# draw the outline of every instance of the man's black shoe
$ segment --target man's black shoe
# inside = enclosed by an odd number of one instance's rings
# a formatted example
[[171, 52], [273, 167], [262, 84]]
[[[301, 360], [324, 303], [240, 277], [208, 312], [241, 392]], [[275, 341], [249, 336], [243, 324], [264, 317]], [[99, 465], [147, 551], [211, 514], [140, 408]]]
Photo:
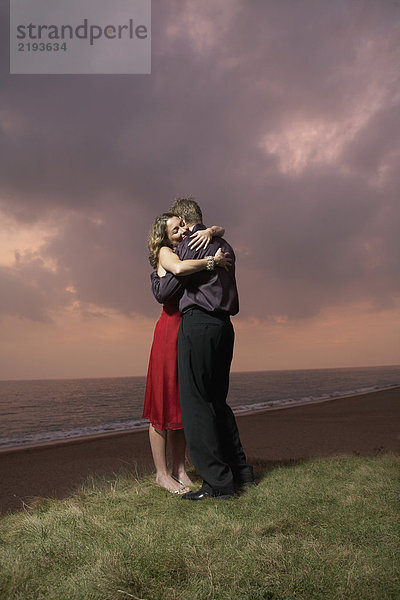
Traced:
[[250, 465], [246, 465], [235, 471], [233, 475], [234, 477], [234, 487], [235, 491], [239, 491], [246, 487], [256, 486], [257, 484], [254, 477], [253, 467]]
[[248, 487], [254, 487], [258, 485], [257, 483], [254, 479], [252, 480], [235, 482], [234, 485], [235, 493], [236, 491], [238, 492]]
[[201, 487], [198, 491], [194, 492], [195, 491], [188, 492], [182, 495], [180, 498], [194, 501], [203, 500], [207, 498], [212, 498], [220, 500], [229, 500], [235, 497], [233, 493], [220, 492], [215, 490], [207, 490]]

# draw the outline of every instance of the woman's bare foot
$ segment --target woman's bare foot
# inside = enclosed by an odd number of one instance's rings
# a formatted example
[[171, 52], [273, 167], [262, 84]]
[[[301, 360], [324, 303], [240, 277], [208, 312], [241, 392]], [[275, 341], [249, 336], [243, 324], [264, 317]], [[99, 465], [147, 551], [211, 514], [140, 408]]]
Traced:
[[170, 475], [166, 474], [156, 474], [156, 483], [160, 486], [172, 493], [181, 494], [191, 490], [188, 488], [184, 487], [179, 483], [173, 479]]
[[185, 471], [176, 475], [173, 473], [171, 477], [176, 481], [186, 486], [193, 486], [195, 485], [190, 478], [186, 472]]

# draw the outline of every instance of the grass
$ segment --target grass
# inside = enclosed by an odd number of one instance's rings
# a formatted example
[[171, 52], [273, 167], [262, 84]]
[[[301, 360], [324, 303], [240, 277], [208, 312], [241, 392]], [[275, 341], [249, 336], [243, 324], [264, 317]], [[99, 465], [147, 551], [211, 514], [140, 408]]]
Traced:
[[118, 476], [112, 481], [91, 481], [75, 495], [65, 500], [38, 500], [26, 511], [3, 517], [0, 521], [0, 600], [114, 600], [118, 599], [167, 600], [303, 600], [396, 600], [400, 598], [398, 521], [399, 473], [400, 456], [384, 455], [371, 458], [353, 456], [311, 460], [286, 465], [256, 466], [261, 483], [232, 501], [187, 502], [156, 487], [151, 478], [135, 479], [127, 474]]

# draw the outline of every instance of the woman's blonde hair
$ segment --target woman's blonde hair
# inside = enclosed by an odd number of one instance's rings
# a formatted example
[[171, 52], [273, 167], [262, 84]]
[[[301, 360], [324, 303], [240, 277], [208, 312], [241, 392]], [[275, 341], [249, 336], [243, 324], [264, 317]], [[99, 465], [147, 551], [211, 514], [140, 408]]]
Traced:
[[176, 215], [170, 212], [166, 212], [157, 217], [154, 222], [150, 231], [148, 239], [149, 261], [153, 268], [157, 268], [159, 255], [160, 250], [162, 246], [167, 246], [172, 247], [168, 239], [167, 226], [167, 221]]

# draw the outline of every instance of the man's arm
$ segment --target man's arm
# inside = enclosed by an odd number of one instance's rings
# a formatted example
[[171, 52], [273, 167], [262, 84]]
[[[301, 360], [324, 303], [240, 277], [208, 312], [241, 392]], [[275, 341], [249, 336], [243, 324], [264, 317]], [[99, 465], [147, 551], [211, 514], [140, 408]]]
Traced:
[[151, 280], [152, 292], [155, 298], [158, 302], [163, 304], [177, 294], [183, 291], [184, 288], [183, 285], [179, 279], [170, 273], [168, 273], [164, 276], [160, 278], [155, 270], [150, 274]]

